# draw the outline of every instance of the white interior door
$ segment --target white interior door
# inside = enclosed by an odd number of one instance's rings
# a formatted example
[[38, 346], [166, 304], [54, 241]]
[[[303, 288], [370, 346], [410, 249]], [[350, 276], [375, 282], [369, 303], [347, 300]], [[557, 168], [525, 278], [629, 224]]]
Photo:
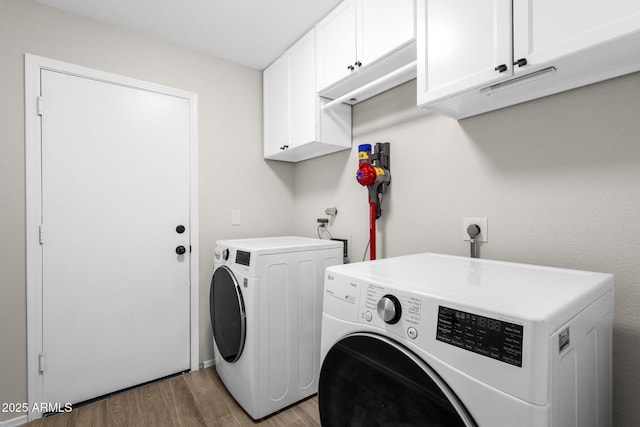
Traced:
[[[189, 287], [190, 209], [190, 111], [187, 99], [156, 92], [43, 69], [41, 73], [42, 117], [42, 342], [44, 357], [43, 400], [49, 402], [78, 402], [190, 368], [190, 291]], [[182, 245], [187, 252], [180, 256], [175, 250]], [[175, 229], [181, 224], [186, 229], [182, 234]]]

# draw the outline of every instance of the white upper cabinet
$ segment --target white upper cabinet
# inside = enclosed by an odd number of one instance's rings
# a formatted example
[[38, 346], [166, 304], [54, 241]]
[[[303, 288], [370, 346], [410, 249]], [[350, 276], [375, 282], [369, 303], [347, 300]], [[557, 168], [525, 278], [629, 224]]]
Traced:
[[341, 105], [325, 112], [320, 108], [328, 101], [317, 96], [315, 73], [315, 29], [303, 37], [263, 72], [264, 120], [264, 157], [269, 159], [295, 162], [351, 148], [351, 108], [347, 105]]
[[418, 106], [457, 118], [463, 118], [581, 86], [634, 71], [640, 70], [640, 0], [562, 0], [490, 0], [460, 1], [417, 0]]
[[345, 0], [340, 4], [316, 26], [317, 42], [317, 64], [318, 74], [317, 78], [318, 88], [322, 89], [350, 74], [354, 70], [357, 57], [356, 50], [356, 38], [355, 25], [356, 19], [355, 0]]
[[514, 56], [516, 60], [525, 58], [528, 66], [533, 67], [546, 64], [556, 59], [638, 31], [640, 27], [640, 1], [636, 0], [534, 0], [519, 0], [514, 2]]
[[313, 32], [310, 32], [288, 51], [289, 67], [288, 73], [289, 87], [289, 144], [294, 147], [316, 139], [316, 115], [317, 97], [315, 89], [315, 40]]
[[385, 75], [415, 60], [415, 0], [345, 0], [340, 4], [316, 26], [317, 36], [317, 86], [321, 95], [334, 99], [353, 89]]
[[288, 56], [282, 56], [263, 72], [263, 122], [264, 144], [265, 156], [269, 153], [274, 152], [289, 143], [289, 91], [288, 68]]
[[357, 61], [364, 66], [372, 63], [388, 54], [403, 45], [415, 40], [415, 0], [359, 0], [356, 4], [356, 23]]
[[463, 91], [470, 87], [490, 84], [512, 76], [511, 0], [480, 0], [468, 1], [454, 0], [448, 1], [427, 0], [418, 2], [418, 32], [420, 36], [417, 55], [420, 77], [417, 82], [420, 98], [419, 103], [425, 103]]

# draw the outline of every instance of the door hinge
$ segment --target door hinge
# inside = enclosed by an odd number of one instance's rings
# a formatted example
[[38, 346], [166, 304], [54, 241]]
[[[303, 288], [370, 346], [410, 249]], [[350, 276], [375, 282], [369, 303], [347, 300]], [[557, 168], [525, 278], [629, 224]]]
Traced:
[[39, 224], [39, 244], [41, 244], [41, 246], [44, 242], [44, 227], [42, 223], [40, 226]]
[[45, 371], [45, 353], [40, 353], [39, 356], [39, 371], [40, 373], [44, 373]]
[[37, 99], [37, 114], [41, 116], [42, 116], [43, 112], [43, 98], [40, 96], [38, 96]]

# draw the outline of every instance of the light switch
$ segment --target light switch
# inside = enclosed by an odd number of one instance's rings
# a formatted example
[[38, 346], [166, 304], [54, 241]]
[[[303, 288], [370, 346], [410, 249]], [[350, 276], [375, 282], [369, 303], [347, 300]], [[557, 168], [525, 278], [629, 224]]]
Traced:
[[232, 210], [231, 213], [231, 224], [232, 226], [236, 226], [240, 225], [241, 222], [240, 217], [240, 210]]

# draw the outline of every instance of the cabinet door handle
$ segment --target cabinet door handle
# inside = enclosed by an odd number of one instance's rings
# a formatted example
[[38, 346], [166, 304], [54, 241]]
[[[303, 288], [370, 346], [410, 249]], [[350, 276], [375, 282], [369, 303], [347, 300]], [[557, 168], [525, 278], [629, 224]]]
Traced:
[[520, 58], [522, 59], [518, 59], [515, 63], [514, 61], [513, 65], [517, 65], [518, 67], [522, 67], [526, 65], [527, 65], [527, 59], [525, 58]]
[[361, 67], [362, 65], [363, 64], [359, 61], [356, 61], [354, 65], [358, 67]]
[[348, 70], [353, 71], [355, 68], [353, 65], [348, 65]]
[[279, 146], [280, 150], [285, 150], [289, 148], [289, 147], [288, 145], [284, 145], [280, 147]]
[[495, 71], [498, 71], [500, 73], [507, 71], [508, 68], [506, 64], [502, 64], [500, 65], [495, 67]]

